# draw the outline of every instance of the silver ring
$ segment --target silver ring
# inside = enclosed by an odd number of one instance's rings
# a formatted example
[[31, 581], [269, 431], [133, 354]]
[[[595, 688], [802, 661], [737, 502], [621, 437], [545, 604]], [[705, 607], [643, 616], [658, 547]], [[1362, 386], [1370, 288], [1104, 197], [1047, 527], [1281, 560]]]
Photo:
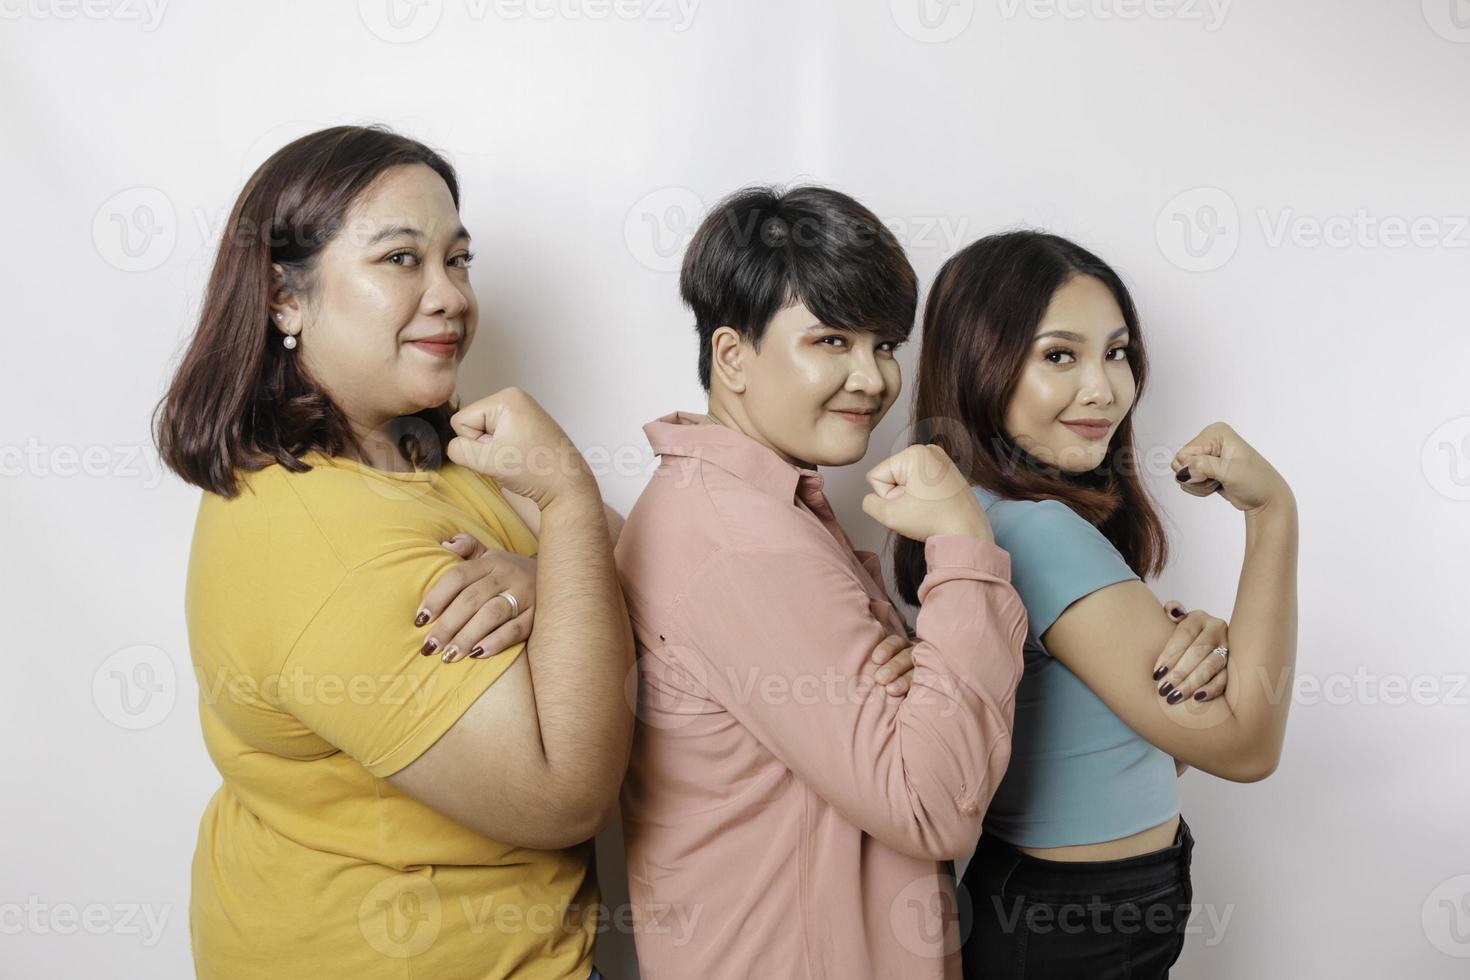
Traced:
[[519, 614], [519, 607], [517, 599], [507, 591], [501, 591], [496, 595], [505, 597], [510, 604], [512, 609], [511, 619], [515, 619]]
[[1217, 646], [1210, 652], [1220, 654], [1222, 657], [1222, 661], [1228, 664], [1228, 656], [1229, 652], [1227, 647], [1223, 646]]

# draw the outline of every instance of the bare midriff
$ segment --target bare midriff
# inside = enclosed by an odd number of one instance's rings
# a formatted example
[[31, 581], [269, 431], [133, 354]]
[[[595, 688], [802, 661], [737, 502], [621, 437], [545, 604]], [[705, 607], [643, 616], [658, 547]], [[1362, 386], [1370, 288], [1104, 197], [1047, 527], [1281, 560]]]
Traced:
[[1054, 861], [1105, 861], [1142, 855], [1170, 847], [1174, 843], [1180, 816], [1176, 814], [1163, 823], [1126, 837], [1096, 843], [1046, 848], [1016, 847], [1022, 853], [1042, 859]]

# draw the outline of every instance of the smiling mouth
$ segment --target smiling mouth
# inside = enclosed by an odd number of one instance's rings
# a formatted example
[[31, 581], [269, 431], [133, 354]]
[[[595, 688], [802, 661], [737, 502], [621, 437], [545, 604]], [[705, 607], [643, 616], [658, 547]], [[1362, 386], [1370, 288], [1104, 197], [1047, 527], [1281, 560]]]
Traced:
[[837, 410], [828, 410], [833, 414], [853, 424], [867, 427], [871, 426], [876, 413], [872, 412], [864, 412]]

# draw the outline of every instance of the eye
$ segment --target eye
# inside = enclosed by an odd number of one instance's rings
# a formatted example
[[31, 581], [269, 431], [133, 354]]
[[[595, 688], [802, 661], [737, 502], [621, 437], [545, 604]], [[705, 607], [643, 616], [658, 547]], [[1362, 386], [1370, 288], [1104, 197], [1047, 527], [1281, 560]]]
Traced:
[[879, 346], [880, 349], [887, 347], [889, 354], [894, 354], [899, 349], [904, 346], [904, 341], [898, 340], [894, 340], [882, 342]]
[[846, 345], [846, 338], [838, 334], [832, 334], [830, 335], [825, 335], [819, 339], [819, 343], [824, 344], [830, 340], [837, 340]]
[[475, 253], [465, 252], [450, 259], [450, 264], [460, 263], [457, 267], [463, 269], [468, 269], [475, 258]]
[[1115, 353], [1121, 354], [1121, 357], [1114, 359], [1127, 361], [1129, 345], [1124, 344], [1116, 347], [1109, 351], [1109, 358]]
[[1054, 357], [1064, 356], [1073, 357], [1072, 353], [1068, 348], [1051, 348], [1043, 354], [1044, 359], [1053, 364], [1059, 364], [1063, 362], [1054, 359]]
[[[411, 250], [401, 250], [385, 256], [385, 260], [391, 263], [405, 267], [410, 267], [417, 264], [418, 258]], [[398, 259], [413, 259], [412, 264], [406, 264]]]

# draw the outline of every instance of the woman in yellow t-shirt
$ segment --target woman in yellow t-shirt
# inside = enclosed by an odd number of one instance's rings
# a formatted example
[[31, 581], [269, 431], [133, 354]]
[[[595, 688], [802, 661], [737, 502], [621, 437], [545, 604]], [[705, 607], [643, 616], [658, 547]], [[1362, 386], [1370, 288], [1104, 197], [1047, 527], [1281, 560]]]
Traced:
[[[242, 190], [224, 232], [196, 331], [157, 416], [159, 452], [174, 472], [202, 490], [187, 578], [186, 611], [205, 743], [224, 781], [202, 815], [192, 874], [190, 926], [197, 975], [207, 978], [589, 978], [599, 904], [589, 841], [612, 813], [629, 751], [633, 718], [622, 692], [632, 661], [631, 633], [611, 555], [608, 521], [595, 481], [567, 436], [530, 396], [511, 387], [454, 413], [457, 370], [475, 334], [477, 314], [454, 169], [429, 148], [379, 127], [335, 127], [296, 140], [265, 161]], [[476, 577], [442, 541], [463, 532], [508, 552], [496, 573], [442, 602], [447, 572], [461, 585]], [[520, 517], [531, 507], [540, 540]], [[519, 465], [548, 455], [556, 466]]]

